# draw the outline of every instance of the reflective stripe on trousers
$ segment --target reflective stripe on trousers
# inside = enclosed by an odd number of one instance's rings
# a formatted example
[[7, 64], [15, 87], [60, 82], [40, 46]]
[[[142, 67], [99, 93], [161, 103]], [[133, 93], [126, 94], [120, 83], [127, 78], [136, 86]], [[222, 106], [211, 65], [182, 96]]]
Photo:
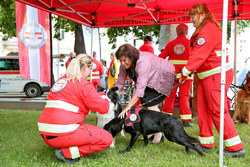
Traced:
[[53, 133], [65, 133], [69, 132], [74, 131], [81, 125], [79, 124], [70, 124], [66, 125], [50, 124], [42, 123], [38, 123], [38, 127], [39, 131]]
[[70, 152], [73, 160], [74, 159], [75, 159], [80, 157], [80, 153], [78, 147], [79, 146], [75, 146], [73, 147], [69, 147]]
[[188, 120], [192, 119], [192, 114], [188, 114], [190, 115], [180, 115], [181, 119], [184, 120]]
[[241, 140], [239, 136], [236, 136], [230, 139], [224, 140], [225, 144], [226, 147], [230, 147], [241, 143]]
[[214, 142], [214, 136], [210, 137], [202, 137], [198, 136], [198, 138], [201, 144], [213, 144]]

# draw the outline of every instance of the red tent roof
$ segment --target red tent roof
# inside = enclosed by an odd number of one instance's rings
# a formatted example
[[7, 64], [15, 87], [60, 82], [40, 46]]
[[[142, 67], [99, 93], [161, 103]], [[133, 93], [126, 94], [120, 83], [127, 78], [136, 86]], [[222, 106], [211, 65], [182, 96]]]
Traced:
[[[153, 25], [172, 24], [187, 22], [189, 22], [188, 12], [191, 6], [199, 2], [207, 3], [210, 9], [213, 13], [218, 21], [222, 21], [223, 5], [223, 0], [173, 0], [175, 1], [167, 0], [15, 0], [29, 5], [49, 12], [54, 14], [79, 23], [89, 27], [114, 27], [137, 26]], [[250, 19], [250, 0], [238, 0], [238, 9], [239, 19]], [[228, 20], [234, 20], [234, 16], [235, 10], [234, 0], [229, 0], [228, 15]]]

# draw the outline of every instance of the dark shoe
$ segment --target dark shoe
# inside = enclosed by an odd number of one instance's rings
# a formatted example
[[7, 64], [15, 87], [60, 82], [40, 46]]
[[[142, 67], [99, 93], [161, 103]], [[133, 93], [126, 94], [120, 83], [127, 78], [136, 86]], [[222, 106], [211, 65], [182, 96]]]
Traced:
[[153, 143], [152, 141], [152, 144], [158, 144], [164, 142], [164, 137], [163, 134], [159, 142], [157, 143]]
[[189, 121], [184, 121], [186, 122], [182, 122], [182, 125], [185, 127], [190, 127], [195, 125], [193, 124]]
[[74, 159], [66, 158], [63, 153], [61, 149], [58, 149], [54, 151], [54, 152], [56, 156], [59, 160], [64, 162], [65, 163], [69, 164], [70, 165], [76, 163], [79, 159], [80, 158]]
[[223, 151], [223, 155], [225, 156], [236, 157], [240, 157], [245, 155], [246, 153], [244, 149], [237, 151], [229, 151], [224, 149]]
[[211, 148], [200, 146], [202, 145], [197, 144], [196, 146], [195, 144], [195, 148], [202, 152], [205, 152], [203, 151], [208, 152], [209, 152], [213, 150], [215, 148]]
[[[152, 135], [149, 139], [148, 137], [148, 141], [152, 141], [154, 139], [154, 135]], [[138, 141], [144, 141], [144, 138], [140, 138], [142, 139], [138, 139]]]

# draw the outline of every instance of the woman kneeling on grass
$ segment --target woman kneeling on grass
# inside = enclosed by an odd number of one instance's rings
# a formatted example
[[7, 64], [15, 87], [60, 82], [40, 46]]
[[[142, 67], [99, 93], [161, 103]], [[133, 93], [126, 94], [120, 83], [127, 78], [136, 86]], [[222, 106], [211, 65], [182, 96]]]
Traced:
[[56, 157], [63, 162], [70, 164], [77, 162], [79, 158], [88, 154], [104, 150], [111, 145], [113, 138], [110, 133], [101, 128], [88, 124], [82, 123], [89, 111], [95, 111], [101, 114], [107, 113], [109, 109], [109, 102], [106, 98], [106, 96], [102, 96], [97, 92], [92, 83], [88, 82], [86, 79], [89, 75], [91, 71], [93, 61], [91, 57], [85, 54], [81, 54], [72, 60], [65, 75], [58, 80], [51, 89], [47, 98], [46, 105], [38, 121], [38, 125], [39, 131], [42, 136], [45, 143], [54, 148], [58, 148], [55, 152]]

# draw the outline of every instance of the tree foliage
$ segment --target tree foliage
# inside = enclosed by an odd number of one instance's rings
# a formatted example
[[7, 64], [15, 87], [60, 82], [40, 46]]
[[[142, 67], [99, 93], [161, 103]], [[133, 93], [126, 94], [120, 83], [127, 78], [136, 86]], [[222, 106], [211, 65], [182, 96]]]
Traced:
[[116, 48], [117, 36], [126, 38], [125, 39], [125, 41], [128, 37], [128, 36], [132, 34], [135, 38], [135, 39], [139, 40], [143, 40], [145, 36], [149, 35], [154, 37], [157, 39], [156, 44], [160, 43], [159, 42], [160, 26], [158, 25], [154, 26], [145, 26], [127, 27], [120, 27], [108, 28], [107, 33], [107, 35], [109, 39], [109, 44], [112, 44], [112, 49]]
[[16, 37], [16, 32], [15, 11], [15, 1], [13, 0], [1, 0], [0, 3], [0, 32], [2, 32], [3, 36], [2, 40], [7, 40], [13, 37]]
[[[238, 20], [237, 23], [237, 34], [239, 34], [245, 32], [245, 29], [250, 26], [250, 20]], [[231, 23], [230, 21], [228, 22], [227, 31], [228, 31], [227, 36], [227, 40], [230, 41], [231, 37]]]

